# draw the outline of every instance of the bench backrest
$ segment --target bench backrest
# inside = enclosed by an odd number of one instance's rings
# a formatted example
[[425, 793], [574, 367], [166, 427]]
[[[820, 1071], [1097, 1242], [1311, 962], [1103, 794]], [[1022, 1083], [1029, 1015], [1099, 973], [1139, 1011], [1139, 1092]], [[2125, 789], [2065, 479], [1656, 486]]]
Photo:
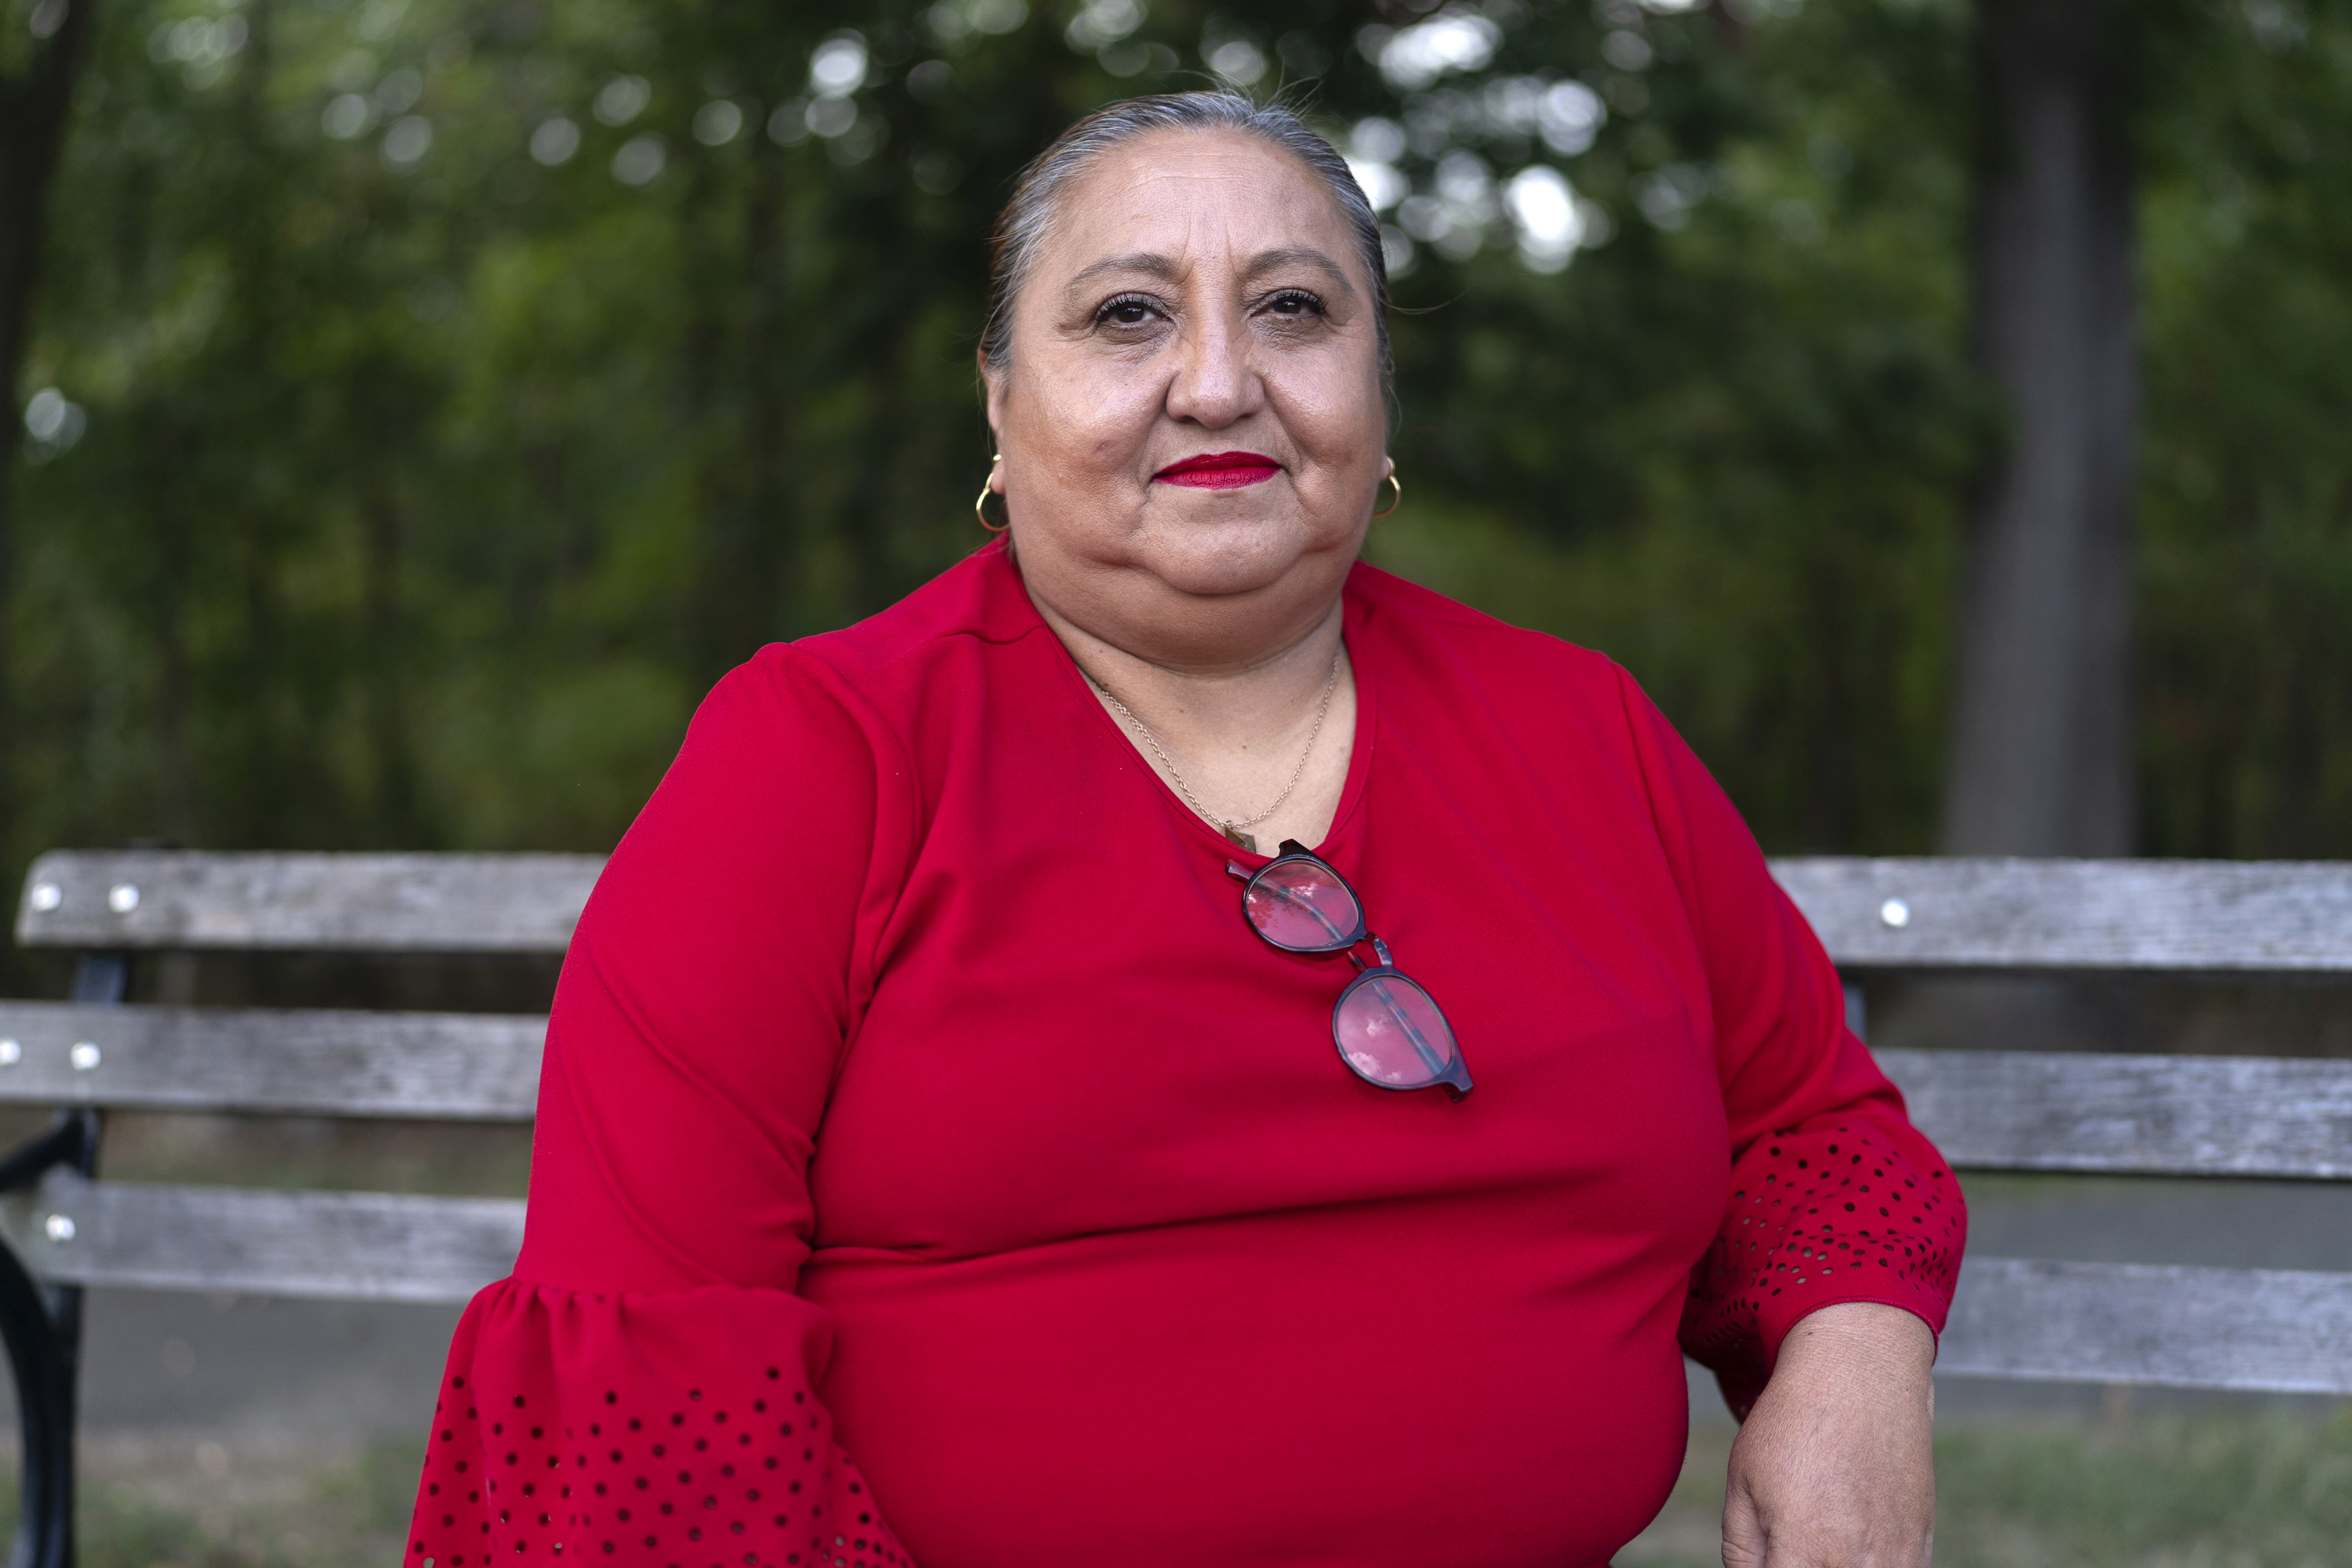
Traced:
[[[1846, 972], [2126, 972], [2234, 975], [2352, 973], [2352, 864], [1818, 858], [1778, 860], [1773, 868]], [[494, 1121], [530, 1119], [544, 1021], [514, 1016], [0, 1003], [0, 1102]], [[20, 943], [100, 952], [181, 950], [560, 953], [602, 864], [594, 856], [121, 853], [46, 855], [28, 875], [16, 924]], [[2352, 1061], [2077, 1053], [1882, 1051], [1919, 1121], [1959, 1169], [2352, 1179]], [[260, 1193], [94, 1182], [63, 1170], [0, 1202], [0, 1229], [40, 1275], [63, 1282], [417, 1300], [458, 1300], [506, 1269], [520, 1237], [520, 1205], [512, 1202], [343, 1194]], [[2352, 1393], [2352, 1276], [1970, 1258], [1939, 1364], [1951, 1373]]]

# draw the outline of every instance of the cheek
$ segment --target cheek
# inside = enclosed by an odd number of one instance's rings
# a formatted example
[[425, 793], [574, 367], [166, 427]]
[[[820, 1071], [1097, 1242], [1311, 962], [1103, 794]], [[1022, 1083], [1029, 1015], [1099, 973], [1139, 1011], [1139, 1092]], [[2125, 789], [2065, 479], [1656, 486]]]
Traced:
[[1289, 434], [1309, 456], [1323, 463], [1348, 465], [1361, 460], [1376, 460], [1384, 446], [1385, 409], [1377, 375], [1369, 368], [1363, 353], [1352, 343], [1278, 364], [1265, 379], [1272, 403]]
[[1036, 395], [1028, 399], [1024, 433], [1035, 450], [1054, 453], [1059, 463], [1073, 465], [1072, 473], [1121, 467], [1148, 437], [1161, 405], [1155, 387], [1145, 384], [1142, 377], [1108, 374], [1097, 364], [1044, 365], [1032, 384]]
[[1311, 474], [1326, 482], [1353, 484], [1359, 469], [1377, 465], [1385, 448], [1385, 423], [1376, 387], [1368, 392], [1351, 385], [1325, 384], [1305, 391], [1284, 408], [1284, 426], [1311, 460]]

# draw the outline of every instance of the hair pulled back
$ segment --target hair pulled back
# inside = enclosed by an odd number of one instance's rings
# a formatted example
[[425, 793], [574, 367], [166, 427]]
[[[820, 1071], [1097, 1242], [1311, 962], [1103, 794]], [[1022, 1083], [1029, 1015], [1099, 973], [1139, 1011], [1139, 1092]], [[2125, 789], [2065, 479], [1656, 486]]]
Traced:
[[1068, 187], [1111, 150], [1145, 134], [1161, 131], [1239, 131], [1297, 158], [1321, 180], [1348, 223], [1372, 287], [1381, 377], [1384, 389], [1393, 378], [1387, 320], [1388, 287], [1379, 219], [1342, 155], [1294, 110], [1279, 103], [1260, 104], [1234, 91], [1219, 89], [1139, 97], [1108, 105], [1071, 125], [1024, 168], [992, 231], [988, 311], [979, 348], [991, 374], [1002, 374], [1011, 363], [1014, 306]]

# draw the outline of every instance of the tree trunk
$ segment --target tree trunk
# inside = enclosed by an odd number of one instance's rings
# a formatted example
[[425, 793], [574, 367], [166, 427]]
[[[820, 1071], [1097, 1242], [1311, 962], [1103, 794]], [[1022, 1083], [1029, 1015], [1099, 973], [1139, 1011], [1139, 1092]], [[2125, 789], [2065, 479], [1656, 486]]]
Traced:
[[[2040, 856], [2126, 854], [2134, 837], [2129, 659], [2131, 431], [2135, 416], [2133, 174], [2126, 116], [2134, 29], [2126, 0], [1978, 0], [1979, 100], [1974, 325], [1977, 364], [2005, 395], [2011, 439], [1976, 499], [1969, 544], [1956, 709], [1946, 787], [1943, 846], [1947, 853]], [[2137, 1032], [2137, 991], [2088, 980], [1985, 978], [1916, 982], [1890, 1001], [1885, 1040], [1899, 1044], [2083, 1049], [2122, 1045]]]
[[1952, 752], [1948, 775], [1943, 847], [1952, 854], [2117, 855], [2134, 842], [2129, 643], [2132, 437], [2136, 404], [2133, 171], [2126, 117], [2133, 29], [2124, 0], [1979, 0], [1978, 41], [1983, 132], [1979, 153], [1975, 321], [1978, 363], [2007, 396], [2012, 439], [1980, 495], [1972, 525]]
[[[0, 736], [10, 736], [14, 726], [14, 670], [7, 655], [13, 625], [12, 602], [16, 549], [13, 499], [13, 467], [21, 444], [19, 387], [44, 238], [47, 195], [60, 158], [73, 90], [89, 43], [97, 0], [47, 0], [27, 17], [37, 39], [27, 47], [18, 40], [20, 70], [0, 69]], [[16, 805], [13, 767], [0, 756], [0, 842], [15, 825]]]

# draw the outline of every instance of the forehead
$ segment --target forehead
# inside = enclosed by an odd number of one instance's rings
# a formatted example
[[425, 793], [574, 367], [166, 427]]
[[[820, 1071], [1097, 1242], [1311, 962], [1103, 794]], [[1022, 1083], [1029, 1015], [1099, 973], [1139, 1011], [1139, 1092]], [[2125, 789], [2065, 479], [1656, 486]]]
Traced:
[[1150, 253], [1198, 264], [1287, 247], [1319, 249], [1347, 267], [1351, 276], [1360, 271], [1352, 228], [1322, 178], [1295, 155], [1244, 132], [1220, 130], [1152, 132], [1113, 148], [1064, 189], [1038, 256], [1039, 280], [1053, 285], [1108, 255]]

